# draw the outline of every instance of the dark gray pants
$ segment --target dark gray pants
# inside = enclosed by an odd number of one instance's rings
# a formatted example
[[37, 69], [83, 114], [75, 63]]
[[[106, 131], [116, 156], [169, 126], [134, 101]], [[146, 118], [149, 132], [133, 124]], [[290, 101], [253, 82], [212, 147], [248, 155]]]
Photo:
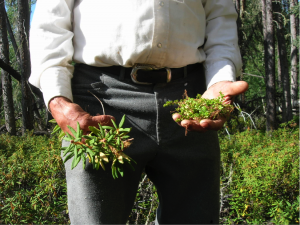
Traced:
[[104, 104], [106, 114], [114, 116], [119, 123], [121, 116], [126, 115], [126, 121], [124, 127], [133, 127], [130, 136], [135, 139], [130, 147], [125, 152], [136, 161], [135, 172], [125, 168], [124, 178], [113, 179], [109, 165], [106, 170], [93, 170], [89, 163], [83, 171], [81, 163], [75, 169], [70, 170], [71, 159], [66, 165], [66, 171], [68, 203], [71, 224], [125, 224], [132, 209], [139, 181], [144, 168], [148, 176], [154, 183], [158, 191], [160, 205], [157, 214], [157, 220], [159, 224], [217, 224], [219, 217], [219, 175], [220, 153], [217, 132], [196, 133], [190, 132], [185, 136], [185, 130], [173, 121], [171, 115], [172, 107], [163, 108], [163, 104], [168, 100], [181, 99], [185, 89], [190, 97], [205, 91], [205, 83], [203, 70], [201, 64], [197, 70], [188, 73], [187, 77], [178, 79], [166, 84], [159, 84], [147, 86], [134, 84], [128, 76], [122, 82], [118, 76], [104, 72], [100, 69], [80, 64], [75, 67], [74, 77], [72, 81], [72, 87], [75, 103], [79, 104], [82, 108], [93, 115], [97, 113], [102, 114], [102, 109], [95, 97], [90, 94], [88, 90], [96, 94]]

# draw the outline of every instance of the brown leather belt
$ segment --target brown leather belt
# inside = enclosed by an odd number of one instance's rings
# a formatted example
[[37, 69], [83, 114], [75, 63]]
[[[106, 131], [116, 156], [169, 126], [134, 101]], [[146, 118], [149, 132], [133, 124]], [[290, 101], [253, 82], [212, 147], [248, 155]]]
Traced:
[[[143, 84], [144, 84], [167, 83], [180, 78], [185, 78], [186, 74], [192, 72], [198, 68], [200, 72], [201, 65], [203, 64], [197, 63], [195, 64], [187, 65], [186, 67], [178, 68], [170, 68], [154, 69], [150, 70], [146, 68], [146, 69], [141, 68], [136, 70], [136, 75], [134, 79], [132, 76], [132, 72], [134, 71], [134, 67], [124, 68], [126, 67], [119, 66], [101, 67], [101, 70], [110, 74], [117, 75], [115, 76], [120, 76], [120, 79], [124, 79], [126, 77], [131, 77], [134, 83]], [[170, 72], [171, 76], [167, 73]]]

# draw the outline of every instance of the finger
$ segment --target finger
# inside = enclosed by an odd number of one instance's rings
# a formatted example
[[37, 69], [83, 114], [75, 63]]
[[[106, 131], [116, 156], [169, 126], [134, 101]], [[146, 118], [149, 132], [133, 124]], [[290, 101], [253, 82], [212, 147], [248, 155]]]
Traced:
[[217, 131], [221, 129], [226, 121], [227, 119], [224, 117], [222, 117], [216, 120], [212, 120], [206, 119], [200, 121], [200, 124], [202, 128], [209, 130], [213, 130]]
[[113, 116], [107, 115], [100, 115], [98, 116], [93, 116], [92, 119], [92, 123], [93, 125], [91, 126], [98, 126], [99, 122], [102, 126], [113, 126], [113, 122], [112, 124], [111, 120], [117, 121], [116, 120]]
[[223, 97], [223, 102], [225, 102], [231, 100], [232, 97], [228, 95]]
[[178, 119], [182, 116], [178, 113], [176, 113], [172, 115], [173, 120], [179, 125], [181, 126], [181, 123], [176, 121], [178, 120], [176, 119]]
[[185, 128], [189, 131], [202, 132], [206, 132], [207, 130], [203, 127], [202, 127], [198, 121], [192, 120], [185, 120], [181, 121], [180, 125]]

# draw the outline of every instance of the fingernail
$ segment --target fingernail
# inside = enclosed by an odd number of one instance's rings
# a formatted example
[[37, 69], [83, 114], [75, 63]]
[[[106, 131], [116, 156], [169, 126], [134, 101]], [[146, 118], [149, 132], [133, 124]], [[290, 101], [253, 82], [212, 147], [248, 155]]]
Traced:
[[203, 128], [207, 128], [208, 127], [208, 123], [204, 121], [205, 122], [200, 122], [200, 124]]
[[182, 122], [181, 125], [183, 126], [187, 126], [189, 124], [186, 122]]

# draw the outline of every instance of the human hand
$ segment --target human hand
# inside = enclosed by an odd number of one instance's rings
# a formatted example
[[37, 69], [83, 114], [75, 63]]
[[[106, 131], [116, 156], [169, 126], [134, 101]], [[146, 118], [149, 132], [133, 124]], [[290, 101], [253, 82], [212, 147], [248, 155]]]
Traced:
[[[202, 96], [202, 98], [211, 99], [216, 98], [221, 94], [218, 92], [222, 92], [224, 95], [224, 103], [227, 104], [232, 104], [235, 96], [245, 92], [248, 88], [248, 83], [244, 81], [231, 82], [229, 81], [222, 81], [213, 85], [208, 89], [206, 90]], [[205, 132], [208, 130], [216, 130], [216, 131], [221, 129], [228, 118], [224, 117], [220, 117], [216, 120], [204, 119], [199, 122], [194, 120], [183, 120], [180, 122], [178, 122], [179, 125], [187, 129], [188, 131]], [[180, 114], [176, 113], [172, 117], [175, 122], [179, 117], [180, 119]]]
[[83, 134], [87, 134], [90, 131], [88, 127], [90, 126], [94, 126], [98, 127], [98, 123], [105, 126], [113, 126], [111, 119], [115, 120], [114, 116], [106, 115], [102, 115], [92, 116], [88, 113], [83, 110], [78, 104], [73, 103], [68, 99], [64, 97], [59, 96], [52, 99], [49, 104], [49, 107], [53, 117], [57, 123], [63, 131], [63, 132], [72, 134], [70, 130], [68, 129], [67, 124], [76, 130], [77, 122], [79, 122], [81, 130], [83, 130]]

